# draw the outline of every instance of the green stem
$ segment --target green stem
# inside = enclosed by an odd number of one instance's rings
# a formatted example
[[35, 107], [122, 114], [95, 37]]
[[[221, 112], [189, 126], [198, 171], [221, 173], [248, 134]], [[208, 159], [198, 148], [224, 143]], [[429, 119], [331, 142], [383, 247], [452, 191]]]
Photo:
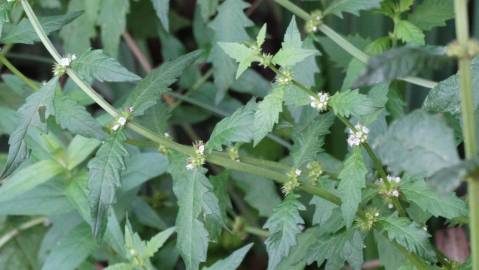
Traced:
[[22, 232], [38, 225], [43, 224], [47, 224], [49, 219], [45, 218], [36, 218], [24, 223], [17, 227], [9, 231], [0, 237], [0, 249], [4, 246], [11, 240]]
[[[467, 159], [472, 159], [477, 155], [476, 132], [474, 113], [474, 104], [471, 69], [471, 60], [468, 55], [462, 55], [459, 60], [459, 76], [461, 104], [461, 109], [463, 120], [463, 128], [465, 152]], [[469, 209], [470, 222], [469, 226], [470, 230], [471, 254], [473, 270], [479, 270], [479, 179], [469, 175], [468, 180], [468, 187]], [[469, 40], [469, 28], [468, 21], [467, 0], [455, 0], [455, 16], [457, 40], [460, 46], [467, 48]]]
[[249, 226], [245, 226], [244, 231], [252, 235], [255, 235], [263, 238], [267, 238], [269, 236], [269, 232], [255, 227]]
[[[334, 30], [325, 24], [323, 23], [319, 28], [319, 30], [339, 46], [355, 58], [364, 63], [368, 63], [369, 56], [366, 54], [340, 35]], [[279, 4], [291, 12], [300, 17], [306, 21], [310, 19], [310, 15], [305, 11], [290, 1], [288, 0], [274, 0]], [[433, 88], [438, 85], [436, 82], [420, 78], [407, 76], [409, 77], [400, 78], [400, 79], [407, 82], [427, 88]]]
[[36, 83], [30, 79], [28, 78], [15, 67], [3, 54], [0, 54], [0, 63], [1, 63], [16, 76], [20, 79], [31, 88], [35, 90], [38, 90], [38, 87]]

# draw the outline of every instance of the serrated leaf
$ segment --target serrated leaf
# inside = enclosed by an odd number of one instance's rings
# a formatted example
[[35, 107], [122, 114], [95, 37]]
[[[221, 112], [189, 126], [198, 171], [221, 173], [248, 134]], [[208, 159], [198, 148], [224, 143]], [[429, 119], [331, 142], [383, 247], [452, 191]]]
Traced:
[[379, 231], [374, 231], [374, 237], [377, 243], [379, 259], [381, 263], [385, 268], [387, 270], [395, 270], [400, 268], [405, 263], [406, 259], [403, 255], [393, 243], [383, 234], [378, 232]]
[[329, 129], [334, 122], [334, 114], [322, 114], [316, 119], [310, 123], [307, 127], [303, 129], [298, 131], [293, 138], [294, 144], [291, 150], [291, 155], [294, 161], [294, 167], [299, 168], [303, 167], [306, 164], [317, 159], [317, 154], [322, 151], [322, 147], [324, 143], [324, 136], [329, 133]]
[[85, 12], [71, 23], [63, 27], [60, 32], [60, 36], [64, 42], [65, 52], [74, 53], [78, 54], [83, 52], [91, 47], [91, 42], [89, 41], [96, 36], [96, 31], [95, 27], [97, 18], [97, 12], [101, 1], [93, 0], [87, 0], [85, 1], [70, 1], [68, 5], [68, 12], [81, 11], [85, 10]]
[[260, 30], [257, 35], [256, 41], [256, 45], [259, 47], [257, 48], [261, 48], [264, 43], [264, 42], [266, 38], [267, 28], [267, 24], [264, 24]]
[[425, 0], [419, 3], [408, 17], [408, 21], [409, 21], [423, 30], [428, 31], [435, 27], [441, 26], [445, 26], [446, 21], [450, 19], [454, 18], [454, 5], [453, 0]]
[[5, 179], [3, 184], [0, 188], [0, 201], [5, 201], [14, 198], [19, 195], [33, 189], [35, 187], [42, 184], [63, 172], [64, 168], [59, 164], [52, 160], [43, 160], [21, 169], [14, 174]]
[[309, 251], [314, 248], [317, 243], [317, 236], [320, 232], [318, 227], [313, 227], [308, 229], [299, 235], [297, 239], [297, 244], [293, 247], [288, 256], [286, 256], [278, 266], [277, 270], [304, 270], [304, 269], [308, 263], [307, 256]]
[[405, 196], [407, 200], [413, 202], [423, 210], [430, 213], [436, 217], [441, 216], [450, 219], [467, 215], [467, 208], [465, 202], [457, 197], [451, 192], [440, 194], [437, 192], [422, 179], [414, 179], [413, 177], [412, 181], [403, 181], [404, 183], [400, 185], [400, 190]]
[[398, 174], [403, 171], [416, 175], [430, 176], [440, 169], [450, 166], [459, 162], [459, 157], [456, 151], [456, 146], [453, 132], [440, 117], [431, 115], [421, 110], [416, 110], [408, 115], [392, 123], [389, 127], [386, 133], [376, 139], [373, 145], [379, 157], [384, 164], [388, 165], [390, 170]]
[[10, 146], [6, 163], [4, 169], [0, 175], [0, 179], [4, 178], [11, 174], [26, 158], [28, 154], [28, 148], [25, 139], [29, 131], [32, 127], [38, 127], [41, 129], [46, 129], [46, 124], [41, 121], [40, 108], [43, 108], [44, 112], [43, 118], [47, 118], [54, 113], [53, 100], [57, 83], [57, 78], [53, 78], [39, 90], [27, 98], [25, 104], [20, 107], [17, 114], [20, 116], [20, 121], [14, 131], [10, 134], [9, 145]]
[[218, 42], [219, 45], [223, 51], [238, 62], [238, 68], [236, 74], [236, 80], [242, 75], [244, 71], [249, 68], [254, 61], [259, 61], [259, 57], [257, 55], [257, 51], [244, 45], [239, 43], [227, 42]]
[[[24, 18], [16, 25], [8, 24], [4, 26], [2, 38], [0, 39], [2, 43], [7, 44], [21, 43], [26, 44], [32, 44], [37, 41], [40, 41], [33, 27], [28, 19]], [[63, 26], [69, 23], [75, 19], [83, 13], [79, 12], [72, 12], [65, 15], [42, 17], [38, 18], [40, 23], [47, 34], [59, 30]]]
[[108, 56], [101, 50], [88, 50], [83, 53], [75, 60], [73, 61], [71, 66], [83, 80], [90, 82], [95, 79], [101, 82], [107, 81], [108, 82], [119, 82], [140, 80], [141, 78], [137, 75], [129, 71], [124, 67], [115, 59]]
[[66, 151], [66, 161], [67, 165], [66, 166], [69, 170], [73, 169], [88, 158], [100, 144], [100, 141], [94, 139], [90, 139], [80, 136], [75, 136], [70, 143]]
[[129, 0], [101, 0], [100, 14], [98, 18], [98, 23], [101, 28], [101, 40], [105, 51], [112, 57], [116, 57], [118, 53], [120, 41], [121, 36], [126, 29], [126, 16], [129, 11], [130, 7]]
[[218, 14], [208, 26], [214, 30], [213, 48], [210, 53], [209, 58], [213, 65], [214, 78], [214, 82], [217, 89], [216, 101], [217, 103], [223, 99], [227, 91], [231, 86], [235, 80], [235, 74], [237, 67], [235, 63], [220, 47], [218, 42], [234, 42], [239, 43], [247, 41], [250, 39], [248, 34], [245, 28], [253, 25], [253, 22], [242, 11], [250, 5], [242, 0], [225, 0], [218, 8]]
[[212, 191], [212, 187], [205, 175], [205, 170], [202, 168], [196, 168], [192, 170], [185, 169], [187, 158], [177, 153], [172, 153], [169, 157], [171, 165], [170, 164], [169, 171], [172, 176], [174, 181], [173, 190], [178, 200], [179, 209], [176, 220], [177, 242], [177, 247], [179, 249], [187, 270], [198, 269], [200, 263], [205, 261], [208, 245], [209, 234], [205, 227], [206, 224], [200, 219], [203, 216], [213, 216], [217, 215], [221, 216], [217, 199]]
[[350, 13], [355, 15], [359, 15], [359, 11], [363, 10], [367, 10], [378, 7], [380, 6], [381, 0], [338, 0], [334, 1], [331, 1], [330, 5], [323, 11], [325, 15], [329, 14], [333, 14], [341, 18], [343, 17], [342, 12]]
[[279, 120], [279, 115], [283, 110], [284, 87], [278, 87], [273, 89], [271, 93], [264, 98], [258, 105], [254, 117], [253, 127], [254, 129], [254, 145], [257, 145], [268, 133], [272, 131], [274, 126]]
[[390, 50], [380, 55], [374, 56], [369, 59], [366, 70], [364, 72], [353, 84], [353, 88], [375, 84], [383, 82], [388, 82], [403, 77], [416, 74], [423, 70], [430, 69], [437, 66], [444, 61], [445, 51], [443, 47], [434, 47], [428, 46], [424, 47], [406, 46], [407, 47], [395, 48]]
[[366, 187], [366, 179], [367, 169], [364, 163], [360, 148], [357, 147], [353, 149], [350, 157], [345, 161], [345, 165], [338, 176], [340, 180], [338, 187], [338, 191], [342, 201], [341, 208], [343, 216], [347, 226], [351, 226], [356, 214], [361, 198], [362, 189]]
[[216, 262], [212, 265], [211, 266], [202, 268], [202, 270], [237, 270], [246, 255], [253, 245], [253, 243], [251, 243], [237, 250], [231, 254], [231, 255], [224, 259], [220, 260]]
[[376, 109], [372, 100], [366, 95], [360, 94], [358, 90], [347, 90], [339, 92], [330, 97], [329, 105], [333, 108], [335, 114], [341, 115], [345, 117], [354, 116], [358, 118], [365, 115], [369, 114], [375, 111]]
[[133, 107], [135, 116], [141, 116], [149, 108], [155, 105], [160, 97], [161, 94], [170, 90], [168, 87], [176, 81], [186, 68], [193, 64], [193, 63], [200, 55], [203, 51], [195, 51], [180, 57], [173, 61], [164, 63], [158, 68], [149, 73], [143, 80], [141, 80], [128, 97], [125, 103], [127, 107]]
[[256, 107], [256, 103], [254, 101], [250, 101], [249, 103], [239, 109], [230, 116], [227, 117], [220, 121], [215, 127], [206, 145], [205, 145], [207, 149], [216, 150], [221, 151], [224, 145], [228, 146], [236, 142], [241, 142], [246, 143], [250, 142], [253, 138], [254, 130], [251, 124], [254, 120], [254, 116]]
[[159, 18], [162, 25], [167, 32], [169, 29], [169, 10], [170, 0], [151, 0], [152, 3], [158, 17]]
[[268, 229], [269, 235], [265, 242], [269, 258], [268, 263], [268, 270], [276, 269], [277, 266], [285, 256], [289, 254], [291, 248], [296, 245], [296, 237], [302, 231], [299, 227], [300, 224], [304, 224], [304, 221], [298, 212], [306, 209], [298, 200], [299, 196], [294, 194], [289, 194], [280, 205], [273, 210], [273, 214], [267, 221], [263, 228]]
[[422, 30], [412, 23], [404, 20], [400, 20], [396, 23], [395, 28], [395, 32], [398, 38], [407, 43], [419, 45], [424, 45], [425, 43], [425, 35], [422, 31]]
[[387, 234], [389, 239], [398, 243], [403, 246], [408, 250], [419, 255], [420, 256], [432, 261], [434, 261], [436, 257], [434, 250], [429, 241], [429, 234], [415, 223], [410, 221], [406, 218], [392, 216], [384, 218], [379, 221], [383, 229]]
[[70, 131], [75, 134], [81, 135], [85, 137], [94, 138], [101, 140], [105, 139], [107, 135], [98, 121], [92, 117], [88, 111], [69, 96], [60, 94], [55, 96], [54, 100], [55, 114], [55, 118], [57, 122], [61, 127]]
[[58, 240], [52, 250], [46, 258], [41, 270], [54, 270], [58, 269], [67, 270], [72, 270], [77, 269], [80, 265], [90, 254], [97, 247], [96, 243], [92, 237], [88, 226], [84, 224], [81, 224], [74, 228]]
[[121, 129], [109, 137], [98, 150], [95, 157], [88, 163], [89, 173], [89, 181], [88, 185], [89, 191], [89, 200], [92, 219], [92, 227], [93, 235], [98, 239], [102, 238], [106, 228], [108, 215], [112, 204], [115, 200], [115, 195], [116, 189], [121, 185], [120, 178], [121, 173], [125, 168], [125, 158], [129, 152], [125, 149], [124, 144], [126, 137]]
[[291, 67], [301, 62], [307, 58], [318, 54], [316, 50], [307, 49], [299, 48], [287, 47], [279, 50], [272, 59], [272, 62], [275, 64], [285, 68], [287, 67]]
[[167, 229], [157, 234], [149, 240], [146, 244], [145, 253], [145, 257], [150, 258], [159, 250], [175, 231], [174, 227]]

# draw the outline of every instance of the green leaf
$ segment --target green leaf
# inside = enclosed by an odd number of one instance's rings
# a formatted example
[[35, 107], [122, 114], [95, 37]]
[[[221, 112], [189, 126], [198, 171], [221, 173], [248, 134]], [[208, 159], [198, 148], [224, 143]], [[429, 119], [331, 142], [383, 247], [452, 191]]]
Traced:
[[146, 244], [145, 255], [147, 258], [151, 258], [164, 244], [170, 237], [175, 231], [174, 227], [167, 229], [157, 234], [149, 240]]
[[[0, 179], [4, 178], [11, 174], [27, 157], [28, 153], [28, 148], [25, 139], [29, 131], [32, 127], [38, 127], [41, 129], [46, 129], [46, 123], [42, 122], [41, 118], [47, 119], [49, 115], [54, 114], [53, 100], [57, 83], [57, 79], [53, 78], [39, 90], [27, 98], [25, 104], [19, 108], [18, 113], [20, 116], [20, 121], [17, 127], [11, 134], [9, 138], [9, 144], [10, 146], [7, 159], [4, 169], [0, 175]], [[44, 116], [39, 116], [42, 110], [44, 111]]]
[[291, 248], [296, 245], [296, 237], [302, 231], [299, 227], [300, 224], [304, 224], [304, 221], [298, 212], [306, 208], [298, 201], [299, 195], [291, 194], [286, 197], [282, 203], [273, 210], [273, 214], [267, 221], [263, 228], [268, 229], [269, 235], [265, 242], [269, 258], [268, 263], [268, 270], [276, 269], [277, 265], [281, 262], [283, 258], [289, 254]]
[[338, 176], [340, 182], [338, 186], [338, 190], [342, 201], [341, 208], [343, 216], [347, 226], [351, 226], [356, 214], [361, 198], [362, 189], [366, 187], [366, 179], [367, 169], [364, 163], [360, 148], [356, 147], [352, 151], [351, 155], [346, 160], [343, 168]]
[[239, 63], [238, 69], [236, 73], [236, 80], [242, 75], [244, 71], [249, 68], [254, 61], [259, 61], [260, 58], [257, 55], [257, 51], [244, 45], [239, 43], [227, 42], [219, 42], [218, 44], [224, 52], [234, 59]]
[[67, 233], [57, 241], [55, 246], [50, 250], [52, 250], [46, 258], [41, 270], [54, 270], [58, 269], [67, 270], [72, 270], [77, 269], [80, 264], [97, 248], [96, 243], [91, 234], [87, 225], [81, 224]]
[[222, 260], [220, 260], [216, 262], [212, 265], [211, 266], [202, 268], [202, 270], [234, 270], [238, 269], [243, 259], [246, 255], [253, 245], [253, 243], [251, 243], [239, 249], [234, 252], [228, 257]]
[[98, 18], [98, 23], [101, 28], [101, 39], [105, 52], [111, 56], [116, 57], [118, 53], [121, 35], [125, 32], [126, 28], [126, 16], [129, 11], [130, 5], [128, 0], [103, 0], [100, 9], [100, 14]]
[[208, 21], [210, 16], [212, 16], [216, 11], [218, 7], [219, 1], [220, 0], [198, 0], [196, 4], [200, 6], [201, 15], [204, 21]]
[[299, 168], [303, 167], [307, 163], [312, 161], [317, 160], [317, 156], [319, 152], [323, 151], [322, 147], [324, 143], [324, 138], [329, 132], [330, 128], [334, 122], [334, 114], [321, 114], [320, 116], [305, 127], [305, 128], [297, 130], [293, 137], [294, 144], [291, 150], [291, 155], [294, 161], [294, 167]]
[[89, 173], [89, 181], [88, 185], [89, 191], [89, 200], [92, 219], [92, 227], [93, 235], [98, 239], [102, 238], [106, 228], [109, 211], [115, 199], [115, 189], [121, 185], [120, 178], [121, 173], [125, 168], [125, 162], [124, 160], [128, 153], [124, 146], [126, 137], [122, 131], [118, 131], [109, 137], [98, 150], [95, 157], [88, 163]]
[[80, 136], [75, 136], [70, 143], [66, 151], [66, 159], [67, 167], [68, 171], [73, 169], [88, 158], [100, 144], [100, 141], [94, 139], [90, 139]]
[[386, 218], [380, 219], [379, 223], [387, 234], [389, 239], [398, 243], [403, 246], [408, 250], [419, 255], [420, 256], [432, 261], [434, 261], [436, 256], [434, 250], [429, 241], [429, 234], [415, 223], [410, 221], [406, 218], [402, 218], [393, 216]]
[[297, 244], [293, 247], [288, 256], [286, 256], [278, 266], [277, 270], [304, 270], [308, 263], [307, 258], [308, 253], [317, 243], [317, 236], [320, 232], [319, 233], [318, 227], [313, 227], [308, 229], [299, 235], [297, 239]]
[[405, 196], [407, 200], [413, 202], [423, 210], [430, 213], [436, 217], [441, 216], [445, 218], [450, 219], [467, 215], [467, 208], [465, 202], [457, 197], [454, 193], [450, 192], [444, 194], [440, 194], [433, 189], [432, 187], [425, 183], [423, 179], [414, 179], [413, 177], [412, 181], [401, 181], [405, 183], [400, 185], [400, 190]]
[[324, 13], [325, 15], [329, 14], [333, 14], [341, 18], [343, 17], [342, 12], [350, 13], [355, 15], [359, 15], [359, 11], [363, 10], [367, 10], [378, 7], [380, 6], [381, 0], [337, 0], [335, 1], [331, 1], [330, 5], [325, 8]]
[[149, 73], [143, 80], [141, 80], [128, 97], [125, 103], [127, 107], [133, 107], [135, 116], [141, 116], [149, 108], [155, 105], [160, 97], [161, 94], [170, 91], [169, 86], [174, 83], [187, 67], [191, 66], [193, 64], [203, 51], [194, 51], [178, 58], [173, 61], [164, 63], [158, 68]]
[[459, 157], [456, 151], [456, 145], [453, 132], [440, 117], [431, 115], [421, 110], [416, 110], [408, 115], [392, 123], [389, 127], [386, 133], [376, 139], [373, 145], [383, 163], [389, 166], [389, 169], [397, 174], [404, 171], [414, 175], [430, 176], [440, 169], [453, 165], [459, 162]]
[[260, 30], [257, 35], [256, 41], [256, 45], [259, 47], [257, 48], [261, 48], [264, 43], [264, 42], [266, 38], [267, 28], [267, 24], [265, 23]]
[[167, 31], [169, 30], [169, 19], [168, 15], [169, 11], [170, 0], [151, 0], [152, 3], [158, 17], [164, 29]]
[[400, 20], [396, 23], [395, 28], [395, 32], [398, 38], [407, 43], [419, 45], [424, 45], [425, 43], [425, 34], [415, 25], [407, 21], [401, 20]]
[[205, 145], [207, 149], [222, 151], [223, 145], [229, 146], [236, 142], [241, 142], [246, 143], [250, 142], [253, 138], [254, 131], [252, 123], [254, 120], [254, 116], [256, 107], [256, 103], [254, 101], [250, 101], [249, 103], [239, 109], [230, 116], [226, 117], [217, 124], [216, 125], [206, 145]]
[[[335, 204], [318, 196], [313, 196], [310, 202], [310, 205], [314, 205], [315, 207], [314, 213], [312, 219], [312, 225], [325, 225], [332, 216], [333, 212], [338, 206]], [[340, 196], [335, 188], [336, 183], [333, 181], [324, 181], [324, 177], [319, 181], [321, 181], [322, 187], [333, 194]]]
[[17, 113], [13, 110], [9, 108], [0, 106], [0, 115], [2, 116], [0, 119], [0, 135], [10, 134], [10, 133], [14, 131], [16, 126], [17, 126], [18, 121], [18, 117]]
[[330, 99], [329, 104], [333, 109], [335, 113], [345, 117], [354, 116], [358, 118], [365, 115], [369, 114], [375, 111], [376, 109], [372, 100], [366, 95], [360, 94], [358, 90], [344, 90], [346, 91], [336, 92]]
[[0, 188], [0, 201], [5, 201], [14, 198], [19, 195], [26, 192], [31, 190], [38, 185], [42, 184], [63, 172], [63, 167], [55, 161], [49, 160], [43, 160], [23, 168], [14, 174], [5, 179], [3, 184]]
[[273, 63], [282, 67], [291, 67], [301, 62], [307, 58], [318, 54], [316, 50], [298, 48], [286, 47], [288, 48], [283, 48], [278, 51], [272, 59]]
[[173, 153], [169, 157], [171, 165], [170, 164], [169, 171], [173, 178], [173, 190], [178, 200], [179, 208], [176, 221], [177, 241], [177, 247], [179, 249], [187, 270], [198, 269], [200, 263], [205, 261], [207, 252], [209, 235], [204, 222], [199, 218], [207, 216], [221, 215], [220, 212], [217, 199], [212, 192], [212, 187], [205, 175], [205, 169], [199, 168], [188, 170], [185, 168], [186, 162], [186, 157], [177, 153]]
[[128, 263], [118, 263], [113, 265], [104, 268], [104, 270], [134, 270], [135, 268], [134, 266]]
[[445, 51], [443, 47], [433, 47], [429, 46], [423, 47], [405, 46], [407, 47], [394, 48], [380, 55], [371, 57], [368, 62], [366, 70], [363, 73], [353, 84], [353, 88], [385, 82], [388, 82], [403, 77], [416, 74], [423, 70], [430, 69], [437, 66], [444, 61]]
[[454, 5], [453, 0], [424, 0], [416, 6], [412, 13], [407, 18], [410, 22], [417, 26], [421, 29], [426, 31], [430, 30], [435, 27], [443, 26], [447, 25], [445, 23], [450, 19], [454, 18]]
[[[28, 19], [24, 17], [17, 25], [9, 24], [4, 26], [2, 38], [0, 39], [2, 43], [7, 44], [21, 43], [26, 44], [32, 44], [37, 41], [40, 41], [33, 27]], [[40, 17], [39, 20], [40, 23], [47, 34], [59, 30], [63, 26], [71, 22], [79, 16], [81, 15], [81, 12], [72, 12], [65, 15], [44, 17]]]
[[[333, 41], [329, 38], [325, 36], [319, 36], [314, 38], [315, 41], [319, 43], [328, 56], [334, 64], [334, 65], [342, 70], [347, 69], [350, 64], [352, 59], [355, 59], [351, 55], [341, 48]], [[360, 49], [364, 49], [367, 45], [371, 43], [371, 40], [364, 38], [357, 34], [353, 35], [345, 36], [344, 38], [356, 47]]]
[[237, 68], [237, 66], [233, 60], [223, 51], [218, 43], [221, 42], [232, 42], [241, 43], [249, 40], [250, 38], [245, 28], [248, 27], [253, 26], [253, 22], [242, 11], [250, 5], [242, 0], [225, 0], [218, 8], [218, 13], [214, 20], [209, 25], [210, 28], [214, 30], [213, 48], [210, 53], [209, 58], [213, 65], [214, 78], [214, 82], [218, 92], [216, 98], [217, 103], [223, 99], [227, 91], [231, 86], [235, 80], [235, 75]]
[[272, 90], [272, 93], [268, 94], [258, 105], [254, 117], [253, 127], [254, 129], [254, 145], [257, 145], [268, 133], [272, 131], [274, 126], [279, 120], [279, 114], [283, 111], [283, 107], [284, 87], [277, 87]]
[[399, 269], [403, 265], [406, 260], [404, 256], [392, 242], [383, 234], [378, 232], [379, 231], [374, 231], [374, 237], [377, 243], [379, 259], [381, 263], [385, 268], [387, 270], [394, 270]]
[[95, 79], [101, 82], [107, 81], [108, 82], [119, 82], [140, 80], [141, 78], [137, 75], [129, 71], [124, 67], [115, 59], [104, 54], [102, 50], [88, 50], [83, 53], [75, 60], [72, 63], [72, 69], [76, 71], [83, 80], [90, 82]]
[[97, 18], [100, 1], [94, 0], [89, 0], [85, 1], [70, 1], [68, 5], [68, 12], [82, 11], [86, 11], [74, 21], [71, 23], [63, 27], [60, 32], [60, 37], [62, 38], [66, 52], [79, 54], [89, 49], [91, 46], [90, 40], [96, 36], [96, 31], [95, 26]]
[[90, 138], [95, 138], [102, 140], [106, 138], [107, 134], [103, 130], [101, 124], [94, 118], [90, 114], [85, 108], [86, 107], [80, 105], [68, 95], [63, 95], [57, 94], [54, 99], [55, 114], [55, 118], [58, 124], [63, 128], [68, 130], [74, 134], [78, 134]]

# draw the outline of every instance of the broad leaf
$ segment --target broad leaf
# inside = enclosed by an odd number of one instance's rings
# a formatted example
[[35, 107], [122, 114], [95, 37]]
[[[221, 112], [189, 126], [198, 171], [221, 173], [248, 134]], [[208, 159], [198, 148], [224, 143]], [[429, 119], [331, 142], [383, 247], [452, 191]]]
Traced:
[[432, 261], [434, 261], [436, 256], [434, 250], [429, 241], [429, 234], [422, 228], [413, 222], [411, 222], [406, 218], [399, 218], [394, 216], [390, 216], [390, 217], [382, 219], [379, 222], [383, 229], [387, 234], [389, 239], [398, 243], [403, 246], [408, 250], [419, 255], [420, 256]]
[[68, 95], [63, 95], [59, 94], [54, 97], [55, 117], [57, 122], [61, 127], [70, 131], [75, 134], [81, 135], [85, 137], [94, 138], [101, 139], [99, 140], [105, 139], [107, 135], [98, 121], [90, 115], [90, 114], [84, 107], [80, 105]]
[[276, 269], [277, 266], [285, 256], [289, 254], [291, 248], [296, 245], [296, 237], [302, 231], [298, 226], [305, 223], [299, 213], [300, 210], [305, 210], [305, 208], [298, 200], [299, 196], [294, 194], [289, 194], [279, 206], [274, 209], [272, 215], [263, 227], [268, 230], [270, 234], [265, 242], [269, 258], [268, 263], [268, 270]]
[[57, 84], [57, 79], [53, 78], [39, 90], [27, 98], [25, 104], [19, 108], [18, 113], [20, 117], [20, 121], [17, 127], [11, 134], [9, 140], [9, 144], [10, 146], [7, 159], [4, 169], [0, 175], [0, 179], [9, 175], [25, 160], [28, 154], [28, 148], [25, 139], [29, 131], [33, 127], [38, 127], [41, 129], [46, 129], [46, 124], [44, 120], [54, 113], [53, 102], [54, 95]]
[[85, 161], [89, 156], [93, 154], [94, 150], [100, 145], [99, 141], [95, 139], [90, 139], [80, 136], [75, 136], [70, 143], [66, 151], [66, 161], [67, 165], [66, 166], [69, 170], [73, 169], [81, 163]]
[[380, 6], [381, 0], [334, 0], [336, 1], [331, 1], [329, 7], [328, 5], [324, 11], [325, 15], [329, 14], [333, 14], [341, 18], [343, 17], [342, 12], [350, 13], [355, 15], [359, 15], [359, 11], [364, 10], [375, 8]]
[[338, 177], [340, 180], [338, 187], [338, 191], [342, 200], [341, 208], [343, 216], [347, 226], [351, 226], [356, 214], [361, 198], [362, 189], [366, 186], [366, 179], [367, 169], [364, 163], [360, 148], [357, 147], [353, 149], [352, 153], [345, 162], [345, 164]]
[[80, 77], [86, 81], [90, 82], [95, 79], [101, 82], [105, 81], [110, 82], [119, 82], [140, 80], [141, 78], [137, 75], [129, 71], [124, 67], [115, 59], [104, 54], [102, 50], [88, 50], [80, 55], [77, 59], [72, 62], [72, 69], [76, 71]]
[[[24, 18], [16, 25], [8, 24], [4, 26], [2, 38], [1, 37], [0, 41], [5, 44], [11, 44], [15, 43], [32, 44], [39, 40], [39, 39], [33, 27], [28, 19]], [[69, 23], [81, 15], [81, 12], [72, 12], [65, 15], [45, 17], [40, 17], [39, 19], [40, 23], [47, 34], [59, 30], [63, 26]]]
[[424, 45], [425, 43], [425, 34], [415, 25], [407, 21], [401, 20], [399, 20], [395, 26], [395, 32], [398, 38], [407, 43], [419, 45]]
[[272, 90], [272, 92], [268, 95], [258, 104], [256, 112], [255, 112], [253, 125], [254, 131], [254, 145], [257, 145], [268, 133], [272, 131], [274, 126], [279, 120], [279, 115], [283, 110], [284, 87], [277, 87]]
[[254, 101], [250, 101], [250, 102], [236, 111], [236, 112], [220, 121], [215, 127], [206, 145], [207, 149], [222, 151], [223, 145], [229, 146], [233, 143], [238, 142], [249, 143], [253, 138], [254, 131], [252, 123], [254, 120], [254, 116], [256, 107], [256, 103]]
[[421, 110], [417, 110], [391, 124], [386, 132], [375, 140], [374, 147], [383, 163], [389, 166], [389, 169], [397, 174], [403, 171], [416, 175], [430, 176], [440, 169], [453, 165], [459, 162], [459, 157], [456, 151], [456, 147], [453, 132], [440, 117], [431, 115]]
[[126, 137], [120, 129], [109, 137], [98, 150], [95, 157], [88, 163], [89, 173], [89, 181], [88, 185], [89, 191], [89, 200], [92, 219], [92, 228], [93, 234], [97, 239], [101, 239], [105, 231], [110, 208], [115, 199], [116, 188], [120, 186], [120, 177], [121, 173], [126, 167], [124, 160], [128, 153], [124, 146]]
[[428, 31], [435, 27], [441, 26], [445, 26], [447, 20], [454, 18], [454, 5], [453, 0], [424, 0], [416, 6], [412, 13], [408, 17], [408, 21], [409, 21], [423, 30]]
[[424, 47], [419, 47], [407, 46], [389, 50], [380, 55], [371, 57], [368, 62], [366, 70], [363, 73], [353, 84], [353, 88], [362, 86], [371, 85], [383, 82], [388, 82], [399, 78], [417, 74], [423, 70], [430, 69], [437, 66], [444, 61], [445, 51], [443, 47], [432, 47], [428, 46]]
[[253, 245], [253, 243], [251, 243], [239, 249], [234, 252], [228, 257], [224, 259], [220, 260], [216, 262], [212, 265], [211, 266], [202, 268], [202, 270], [234, 270], [238, 269], [243, 259], [246, 255]]
[[101, 28], [101, 39], [105, 52], [109, 54], [110, 56], [115, 57], [117, 56], [119, 48], [121, 36], [126, 29], [126, 16], [129, 11], [130, 7], [129, 0], [101, 0], [100, 14], [98, 17], [98, 23]]
[[169, 86], [174, 83], [179, 76], [182, 75], [183, 71], [188, 67], [199, 57], [202, 52], [200, 51], [195, 51], [178, 58], [173, 61], [164, 63], [158, 68], [149, 73], [143, 80], [141, 80], [128, 97], [125, 103], [127, 107], [133, 107], [135, 116], [141, 116], [149, 108], [155, 105], [162, 94], [170, 91]]
[[244, 71], [250, 67], [253, 62], [261, 60], [257, 55], [257, 51], [251, 48], [250, 48], [243, 44], [231, 42], [218, 42], [219, 45], [223, 51], [238, 62], [239, 65], [236, 74], [236, 80], [242, 75]]
[[281, 49], [276, 53], [272, 59], [272, 62], [275, 64], [285, 68], [294, 66], [307, 58], [311, 56], [314, 56], [318, 54], [316, 50], [309, 49], [295, 48], [291, 47], [287, 47]]
[[329, 106], [331, 106], [335, 113], [345, 117], [354, 116], [358, 118], [365, 115], [369, 114], [375, 111], [376, 109], [372, 100], [366, 95], [360, 94], [358, 90], [347, 90], [338, 92], [331, 97], [329, 102]]

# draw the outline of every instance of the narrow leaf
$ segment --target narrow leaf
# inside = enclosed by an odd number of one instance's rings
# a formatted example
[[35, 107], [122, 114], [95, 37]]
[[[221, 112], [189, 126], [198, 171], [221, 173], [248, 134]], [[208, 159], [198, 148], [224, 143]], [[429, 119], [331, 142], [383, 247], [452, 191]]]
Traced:
[[228, 257], [222, 260], [220, 260], [216, 262], [212, 265], [211, 266], [202, 268], [202, 270], [234, 270], [238, 269], [241, 263], [246, 255], [253, 245], [253, 243], [251, 243], [239, 249], [234, 252]]
[[158, 17], [164, 29], [168, 31], [169, 29], [169, 10], [170, 0], [151, 0], [152, 3]]
[[279, 115], [283, 110], [283, 106], [284, 88], [280, 87], [272, 90], [272, 92], [268, 95], [258, 104], [256, 112], [255, 112], [253, 125], [254, 131], [254, 145], [257, 145], [268, 133], [272, 131], [274, 126], [279, 120]]
[[359, 15], [359, 11], [364, 10], [375, 8], [380, 6], [381, 0], [336, 0], [330, 2], [331, 4], [324, 9], [324, 14], [333, 14], [341, 18], [343, 17], [342, 12], [350, 13], [355, 15]]
[[174, 227], [167, 229], [157, 234], [153, 237], [146, 243], [145, 256], [149, 258], [153, 257], [154, 254], [159, 250], [175, 231]]

